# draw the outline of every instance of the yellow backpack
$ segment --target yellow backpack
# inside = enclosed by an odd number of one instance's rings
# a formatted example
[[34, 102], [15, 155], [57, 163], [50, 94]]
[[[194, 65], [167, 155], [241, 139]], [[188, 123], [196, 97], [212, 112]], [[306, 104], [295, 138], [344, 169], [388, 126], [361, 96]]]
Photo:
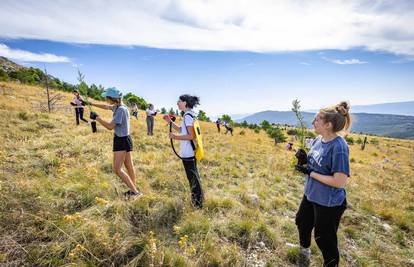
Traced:
[[[201, 129], [198, 121], [192, 114], [188, 113], [187, 112], [184, 116], [188, 115], [193, 118], [193, 125], [196, 137], [196, 139], [190, 141], [192, 147], [195, 155], [196, 160], [199, 161], [204, 157], [204, 153], [202, 139]], [[185, 160], [179, 155], [175, 149], [173, 142], [173, 139], [170, 139], [171, 145], [172, 148], [177, 157], [178, 157], [183, 160]], [[172, 132], [172, 123], [170, 123], [170, 132]], [[173, 116], [174, 117], [173, 121], [175, 121], [175, 117]], [[185, 122], [184, 120], [184, 124], [186, 128]]]
[[[204, 153], [202, 139], [201, 129], [199, 123], [199, 122], [192, 114], [186, 113], [184, 116], [188, 115], [193, 118], [193, 125], [195, 132], [196, 138], [195, 140], [191, 140], [191, 144], [194, 151], [196, 160], [199, 161], [204, 157]], [[184, 124], [185, 126], [185, 121]]]

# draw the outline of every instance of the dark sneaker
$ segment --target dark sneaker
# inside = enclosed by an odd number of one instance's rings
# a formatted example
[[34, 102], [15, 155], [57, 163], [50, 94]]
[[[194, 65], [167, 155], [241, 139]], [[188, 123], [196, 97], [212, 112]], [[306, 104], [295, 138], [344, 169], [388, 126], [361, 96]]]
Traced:
[[129, 198], [132, 199], [136, 199], [143, 195], [141, 192], [136, 193], [132, 192], [131, 193], [131, 194]]
[[123, 193], [124, 198], [125, 197], [128, 197], [132, 194], [130, 193], [134, 193], [130, 190], [129, 190]]
[[129, 199], [133, 199], [137, 198], [143, 194], [139, 192], [137, 193], [135, 193], [130, 190], [129, 190], [123, 194], [125, 199], [127, 200]]

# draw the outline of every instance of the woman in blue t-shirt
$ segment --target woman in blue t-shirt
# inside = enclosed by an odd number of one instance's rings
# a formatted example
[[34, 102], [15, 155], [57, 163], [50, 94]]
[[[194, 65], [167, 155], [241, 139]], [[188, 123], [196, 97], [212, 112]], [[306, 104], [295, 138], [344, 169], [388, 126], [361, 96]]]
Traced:
[[[132, 154], [133, 146], [132, 138], [129, 133], [130, 123], [130, 118], [128, 109], [122, 102], [122, 94], [118, 89], [114, 88], [108, 88], [102, 93], [102, 97], [105, 97], [109, 105], [94, 103], [90, 103], [90, 105], [105, 109], [112, 110], [113, 114], [112, 121], [104, 121], [96, 112], [91, 112], [90, 117], [91, 119], [95, 120], [109, 130], [114, 130], [113, 149], [113, 168], [115, 172], [130, 189], [123, 194], [127, 198], [135, 198], [141, 195], [135, 184], [136, 176], [133, 164]], [[127, 172], [121, 169], [124, 164]]]
[[316, 242], [323, 255], [324, 261], [324, 266], [338, 266], [339, 262], [339, 255], [337, 237], [337, 231], [341, 217], [347, 206], [345, 186], [350, 175], [349, 164], [349, 149], [347, 144], [339, 133], [349, 130], [351, 123], [351, 118], [349, 112], [349, 104], [346, 102], [342, 102], [337, 105], [329, 108], [321, 109], [312, 122], [316, 133], [320, 135], [313, 143], [310, 151], [307, 157], [307, 166], [295, 165], [296, 169], [306, 175], [305, 189], [303, 198], [296, 216], [296, 224], [298, 228], [301, 248], [300, 254], [302, 263], [309, 264], [310, 255], [311, 233], [313, 229]]

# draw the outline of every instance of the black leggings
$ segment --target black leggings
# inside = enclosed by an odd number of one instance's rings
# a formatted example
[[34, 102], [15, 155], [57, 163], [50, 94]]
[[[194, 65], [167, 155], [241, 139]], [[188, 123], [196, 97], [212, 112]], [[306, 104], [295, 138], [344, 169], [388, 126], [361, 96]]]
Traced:
[[304, 195], [298, 211], [296, 215], [296, 224], [298, 228], [300, 241], [300, 245], [305, 248], [310, 247], [311, 241], [311, 233], [314, 227], [315, 229], [314, 234], [316, 242], [323, 255], [324, 261], [324, 266], [338, 266], [339, 262], [339, 254], [337, 236], [337, 232], [339, 225], [340, 219], [346, 208], [347, 203], [346, 198], [340, 206], [330, 207], [323, 206], [309, 201], [307, 199]]
[[186, 158], [182, 160], [185, 169], [186, 175], [190, 185], [191, 191], [192, 203], [195, 207], [200, 208], [202, 208], [203, 202], [204, 197], [200, 179], [199, 173], [198, 173], [196, 160], [193, 156], [192, 158]]
[[79, 125], [79, 119], [87, 123], [89, 122], [87, 120], [83, 118], [84, 108], [75, 108], [76, 118], [76, 124]]

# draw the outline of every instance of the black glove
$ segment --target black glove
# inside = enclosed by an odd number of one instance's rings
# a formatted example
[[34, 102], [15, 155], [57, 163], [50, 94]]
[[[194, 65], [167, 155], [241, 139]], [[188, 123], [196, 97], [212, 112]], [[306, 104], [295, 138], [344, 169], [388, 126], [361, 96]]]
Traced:
[[73, 106], [76, 106], [76, 104], [72, 102], [69, 103]]
[[81, 105], [84, 106], [91, 104], [88, 102], [89, 101], [81, 100]]
[[95, 112], [91, 111], [90, 114], [90, 119], [95, 120], [96, 120], [96, 119], [98, 116], [99, 115]]
[[303, 166], [297, 164], [296, 166], [295, 164], [295, 169], [298, 171], [304, 173], [302, 174], [310, 175], [310, 174], [313, 170], [311, 168]]
[[301, 148], [296, 152], [295, 156], [298, 160], [297, 166], [298, 165], [303, 165], [307, 164], [307, 154], [305, 150]]

